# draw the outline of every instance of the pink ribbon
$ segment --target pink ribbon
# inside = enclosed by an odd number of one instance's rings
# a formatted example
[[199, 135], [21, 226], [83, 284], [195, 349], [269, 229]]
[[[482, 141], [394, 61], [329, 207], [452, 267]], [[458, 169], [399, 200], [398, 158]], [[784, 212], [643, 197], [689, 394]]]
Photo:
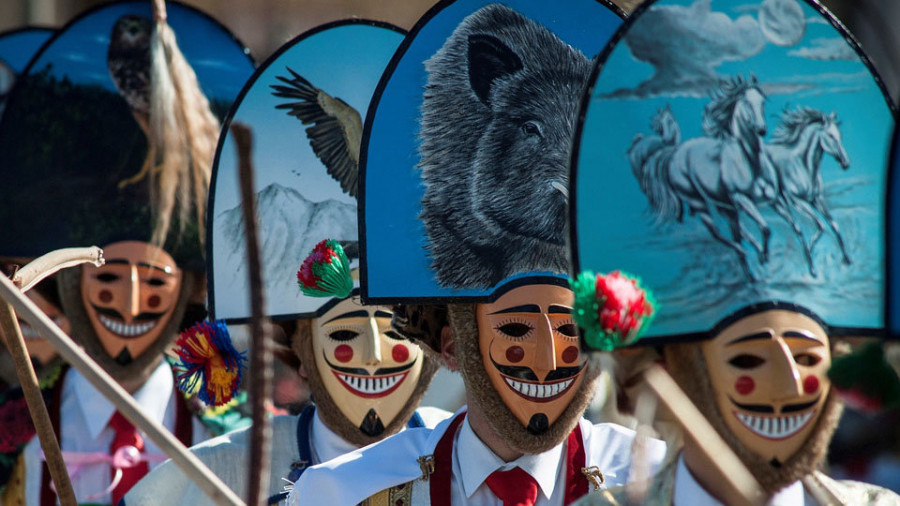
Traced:
[[[83, 467], [101, 464], [108, 464], [115, 472], [111, 483], [105, 490], [87, 497], [86, 500], [94, 500], [111, 493], [122, 479], [122, 470], [134, 467], [142, 462], [155, 463], [161, 462], [167, 459], [166, 455], [158, 454], [140, 453], [135, 446], [122, 446], [112, 455], [100, 452], [75, 452], [65, 451], [61, 452], [66, 466], [70, 470], [69, 475], [72, 482], [76, 479]], [[45, 459], [42, 453], [42, 458]]]

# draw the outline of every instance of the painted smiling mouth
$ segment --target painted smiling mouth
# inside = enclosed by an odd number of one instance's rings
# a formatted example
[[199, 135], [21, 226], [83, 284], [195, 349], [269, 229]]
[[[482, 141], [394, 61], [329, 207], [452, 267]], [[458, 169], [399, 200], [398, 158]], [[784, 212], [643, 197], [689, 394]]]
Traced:
[[550, 383], [540, 383], [524, 382], [508, 377], [504, 375], [503, 378], [509, 387], [520, 396], [532, 402], [549, 402], [565, 394], [570, 388], [575, 380], [574, 378], [566, 379]]
[[122, 337], [131, 338], [140, 336], [148, 332], [156, 326], [157, 322], [153, 321], [135, 324], [130, 324], [114, 320], [102, 315], [98, 315], [98, 319], [106, 329]]
[[[817, 410], [813, 409], [802, 414], [777, 416], [771, 415], [765, 416], [755, 415], [737, 411], [733, 411], [733, 415], [748, 429], [757, 435], [770, 440], [781, 440], [791, 437], [805, 428], [814, 417]], [[782, 411], [796, 412], [811, 408], [817, 404], [818, 398], [812, 402], [785, 407]], [[734, 404], [740, 408], [752, 411], [760, 411], [760, 409], [753, 406], [746, 406], [731, 400]]]
[[388, 395], [397, 389], [409, 374], [411, 368], [416, 364], [417, 360], [401, 366], [390, 368], [380, 368], [370, 375], [366, 369], [341, 367], [331, 363], [323, 351], [323, 358], [341, 384], [352, 393], [363, 398], [380, 398]]

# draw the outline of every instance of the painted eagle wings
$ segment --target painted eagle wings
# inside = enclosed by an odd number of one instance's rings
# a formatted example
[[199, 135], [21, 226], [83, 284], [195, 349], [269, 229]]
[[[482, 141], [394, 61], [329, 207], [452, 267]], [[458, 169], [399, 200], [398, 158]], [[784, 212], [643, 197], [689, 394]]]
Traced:
[[359, 154], [363, 125], [359, 112], [339, 98], [333, 97], [315, 86], [287, 66], [292, 78], [276, 76], [285, 85], [271, 85], [273, 96], [295, 100], [277, 105], [276, 109], [286, 109], [288, 114], [297, 118], [305, 125], [309, 125], [305, 131], [315, 154], [326, 166], [328, 174], [340, 183], [343, 191], [353, 197], [357, 197], [358, 168]]

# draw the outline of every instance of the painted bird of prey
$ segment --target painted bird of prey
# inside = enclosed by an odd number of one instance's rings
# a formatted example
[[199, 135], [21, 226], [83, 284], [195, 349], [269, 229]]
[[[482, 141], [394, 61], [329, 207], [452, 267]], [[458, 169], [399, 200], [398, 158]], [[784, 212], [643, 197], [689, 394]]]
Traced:
[[357, 196], [359, 154], [363, 125], [359, 112], [340, 98], [334, 97], [314, 86], [307, 80], [286, 66], [292, 77], [276, 76], [283, 84], [271, 85], [274, 96], [293, 100], [276, 106], [277, 109], [286, 109], [288, 114], [300, 120], [306, 127], [305, 131], [315, 154], [324, 164], [329, 175], [339, 182], [343, 191], [354, 198]]

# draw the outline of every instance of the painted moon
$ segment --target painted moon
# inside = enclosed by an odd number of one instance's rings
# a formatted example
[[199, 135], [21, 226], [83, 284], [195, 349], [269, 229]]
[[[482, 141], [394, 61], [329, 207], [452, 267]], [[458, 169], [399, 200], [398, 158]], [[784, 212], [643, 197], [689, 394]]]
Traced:
[[758, 21], [762, 34], [772, 43], [779, 46], [792, 46], [801, 41], [805, 33], [806, 23], [803, 10], [796, 0], [763, 0], [758, 13]]

